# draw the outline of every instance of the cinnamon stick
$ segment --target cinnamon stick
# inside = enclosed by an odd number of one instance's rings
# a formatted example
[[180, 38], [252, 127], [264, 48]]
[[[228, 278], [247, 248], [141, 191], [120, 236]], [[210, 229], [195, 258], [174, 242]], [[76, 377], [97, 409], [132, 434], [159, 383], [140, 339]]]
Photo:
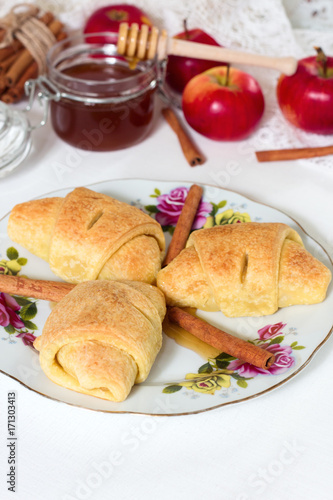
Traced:
[[0, 100], [6, 103], [6, 104], [10, 104], [14, 103], [14, 98], [9, 94], [8, 89], [1, 95], [1, 96]]
[[14, 54], [19, 50], [22, 49], [22, 44], [18, 40], [14, 40], [12, 44], [9, 46], [4, 47], [0, 49], [0, 61], [2, 61], [6, 59], [10, 56]]
[[48, 25], [54, 20], [54, 16], [53, 13], [48, 11], [49, 12], [45, 12], [40, 18], [37, 19], [40, 21], [47, 25]]
[[[38, 75], [38, 64], [34, 61], [25, 71], [14, 86], [8, 89], [5, 95], [11, 96], [7, 98], [12, 100], [10, 102], [17, 102], [21, 99], [24, 94], [25, 90], [25, 83], [27, 80], [36, 78]], [[9, 101], [4, 101], [7, 102]]]
[[[9, 104], [17, 102], [22, 98], [24, 94], [25, 82], [30, 79], [36, 78], [38, 75], [38, 66], [35, 60], [28, 66], [13, 87], [8, 88], [6, 80], [4, 76], [0, 76], [0, 93], [3, 93], [1, 100]], [[45, 24], [48, 25], [54, 21], [54, 15], [50, 12], [46, 12], [39, 20]], [[20, 43], [21, 49], [11, 56], [13, 63], [23, 51], [23, 47]], [[63, 30], [56, 37], [57, 41], [62, 40], [68, 36]], [[5, 62], [8, 70], [9, 65], [7, 64], [8, 58], [0, 64], [0, 71], [2, 67], [4, 69]], [[52, 26], [57, 30], [59, 25], [57, 21], [57, 24]], [[15, 43], [17, 46], [20, 42], [16, 40]]]
[[257, 151], [256, 154], [257, 160], [260, 162], [275, 161], [283, 161], [290, 160], [305, 159], [324, 156], [333, 154], [333, 146], [326, 146], [324, 147], [303, 148], [287, 149], [277, 150]]
[[162, 114], [177, 136], [185, 157], [191, 167], [203, 164], [206, 160], [184, 128], [181, 123], [174, 111], [170, 108], [162, 108]]
[[[21, 42], [17, 39], [15, 39], [10, 45], [1, 49], [0, 50], [0, 61], [1, 61], [6, 58], [13, 53], [16, 52], [21, 49], [24, 48]], [[44, 13], [38, 20], [42, 22], [47, 25], [53, 21], [54, 17], [52, 13], [48, 11], [48, 12]], [[4, 37], [5, 37], [6, 31], [5, 29], [1, 28], [0, 29], [0, 42], [2, 42]]]
[[194, 221], [202, 197], [203, 189], [199, 186], [194, 184], [190, 188], [174, 231], [163, 265], [166, 266], [184, 249]]
[[[9, 70], [6, 75], [6, 83], [8, 87], [12, 87], [18, 80], [30, 64], [31, 65], [34, 61], [34, 59], [28, 50], [24, 49], [21, 54], [14, 63]], [[48, 13], [39, 19], [46, 24], [52, 33], [56, 36], [61, 32], [63, 28], [63, 24], [58, 20], [53, 20], [49, 22], [50, 17], [52, 20], [52, 14]]]
[[56, 38], [57, 42], [61, 41], [67, 38], [68, 38], [68, 36], [66, 32], [62, 31], [56, 36]]
[[204, 342], [216, 348], [221, 352], [224, 352], [236, 358], [260, 368], [267, 369], [274, 363], [275, 357], [269, 352], [255, 345], [233, 336], [217, 328], [177, 307], [170, 307], [168, 310], [168, 319], [172, 322], [178, 325]]
[[15, 84], [25, 70], [34, 60], [29, 51], [25, 49], [16, 60], [6, 74], [5, 78], [7, 86], [11, 87]]
[[6, 71], [17, 58], [20, 55], [21, 51], [21, 50], [16, 53], [13, 53], [13, 54], [2, 61], [0, 63], [0, 73], [2, 73]]
[[[44, 23], [48, 25], [48, 27], [55, 37], [63, 30], [64, 26], [58, 19], [54, 19], [50, 22]], [[45, 22], [44, 20], [43, 22]], [[42, 18], [41, 19], [42, 21]]]
[[0, 94], [5, 91], [7, 87], [5, 82], [3, 78], [2, 80], [0, 75]]
[[[204, 342], [216, 348], [221, 352], [225, 352], [230, 355], [261, 368], [268, 369], [276, 359], [270, 352], [229, 334], [192, 315], [177, 307], [168, 307], [168, 319], [172, 322], [178, 325]], [[56, 302], [62, 300], [76, 285], [68, 283], [25, 278], [18, 276], [0, 275], [0, 291], [11, 294]]]
[[69, 283], [30, 279], [17, 276], [4, 275], [0, 274], [0, 291], [11, 294], [58, 302], [76, 286]]

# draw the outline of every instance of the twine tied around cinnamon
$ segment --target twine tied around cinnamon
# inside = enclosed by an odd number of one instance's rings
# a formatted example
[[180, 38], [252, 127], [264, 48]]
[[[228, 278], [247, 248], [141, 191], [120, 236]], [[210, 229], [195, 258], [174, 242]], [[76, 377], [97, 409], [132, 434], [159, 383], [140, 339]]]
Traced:
[[5, 47], [14, 42], [14, 39], [18, 39], [22, 44], [30, 53], [37, 63], [40, 74], [46, 72], [46, 55], [50, 48], [55, 44], [56, 40], [54, 35], [47, 26], [36, 17], [39, 12], [38, 8], [28, 3], [22, 3], [13, 7], [6, 16], [0, 19], [0, 28], [5, 29], [5, 36], [0, 44], [0, 48]]

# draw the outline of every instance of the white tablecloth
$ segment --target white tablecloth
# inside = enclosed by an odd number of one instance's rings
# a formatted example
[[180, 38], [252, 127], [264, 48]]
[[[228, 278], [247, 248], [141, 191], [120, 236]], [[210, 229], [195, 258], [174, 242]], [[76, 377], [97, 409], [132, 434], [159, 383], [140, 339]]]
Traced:
[[[213, 498], [227, 500], [280, 500], [331, 499], [333, 486], [332, 463], [333, 431], [332, 421], [333, 405], [332, 368], [333, 364], [332, 337], [317, 354], [308, 367], [289, 383], [259, 398], [195, 415], [167, 417], [101, 413], [74, 407], [47, 399], [29, 390], [5, 375], [0, 373], [0, 498], [26, 500], [93, 500], [192, 499]], [[294, 218], [333, 255], [333, 171], [327, 163], [323, 165], [304, 162], [257, 163], [251, 143], [216, 143], [191, 132], [209, 160], [203, 167], [190, 168], [183, 157], [175, 135], [160, 118], [153, 132], [142, 144], [127, 150], [107, 154], [97, 153], [81, 154], [56, 138], [49, 124], [35, 133], [33, 151], [24, 164], [8, 177], [0, 180], [0, 217], [8, 212], [15, 204], [57, 189], [78, 186], [105, 180], [127, 178], [188, 181], [216, 185], [236, 191], [248, 197], [282, 210]], [[8, 391], [17, 391], [17, 492], [7, 492], [6, 476], [8, 472], [6, 440]], [[238, 169], [229, 168], [236, 162]]]

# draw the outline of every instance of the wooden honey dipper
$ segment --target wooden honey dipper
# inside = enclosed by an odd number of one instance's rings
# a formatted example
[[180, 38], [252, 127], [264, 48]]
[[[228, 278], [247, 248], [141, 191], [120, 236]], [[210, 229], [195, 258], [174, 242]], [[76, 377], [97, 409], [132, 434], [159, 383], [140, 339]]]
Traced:
[[293, 57], [272, 57], [232, 50], [221, 47], [187, 41], [168, 37], [166, 30], [162, 30], [160, 35], [158, 28], [154, 27], [149, 31], [148, 25], [142, 25], [140, 31], [138, 23], [134, 23], [129, 26], [128, 23], [121, 23], [119, 28], [117, 49], [119, 54], [134, 58], [141, 60], [146, 59], [152, 59], [157, 55], [158, 60], [164, 59], [169, 55], [183, 56], [211, 60], [220, 60], [221, 62], [245, 64], [269, 68], [277, 70], [289, 76], [295, 73], [297, 66], [297, 60]]

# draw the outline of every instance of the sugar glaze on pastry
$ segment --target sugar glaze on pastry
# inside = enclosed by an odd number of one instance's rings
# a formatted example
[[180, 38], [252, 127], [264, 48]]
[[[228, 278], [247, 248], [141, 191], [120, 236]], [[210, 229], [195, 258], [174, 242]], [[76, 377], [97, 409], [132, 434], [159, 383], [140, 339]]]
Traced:
[[157, 286], [164, 292], [168, 305], [176, 305], [182, 307], [192, 307], [213, 311], [221, 310], [225, 315], [231, 317], [268, 315], [276, 312], [278, 308], [299, 304], [314, 304], [324, 300], [331, 277], [329, 269], [306, 250], [298, 233], [287, 225], [280, 223], [255, 223], [250, 222], [215, 227], [192, 232], [188, 240], [186, 248], [165, 268], [158, 273]]
[[143, 382], [148, 375], [162, 344], [162, 323], [166, 310], [163, 293], [154, 286], [142, 282], [97, 280], [82, 283], [73, 288], [53, 309], [46, 322], [41, 336], [34, 341], [34, 346], [39, 352], [40, 365], [47, 377], [60, 386], [82, 393], [117, 402], [124, 401], [135, 383]]
[[165, 248], [165, 240], [161, 226], [152, 218], [137, 208], [100, 193], [82, 187], [75, 189], [64, 198], [59, 197], [39, 199], [16, 205], [9, 216], [8, 233], [10, 238], [49, 263], [52, 271], [64, 280], [73, 283], [96, 279], [127, 279], [153, 283], [160, 268]]

